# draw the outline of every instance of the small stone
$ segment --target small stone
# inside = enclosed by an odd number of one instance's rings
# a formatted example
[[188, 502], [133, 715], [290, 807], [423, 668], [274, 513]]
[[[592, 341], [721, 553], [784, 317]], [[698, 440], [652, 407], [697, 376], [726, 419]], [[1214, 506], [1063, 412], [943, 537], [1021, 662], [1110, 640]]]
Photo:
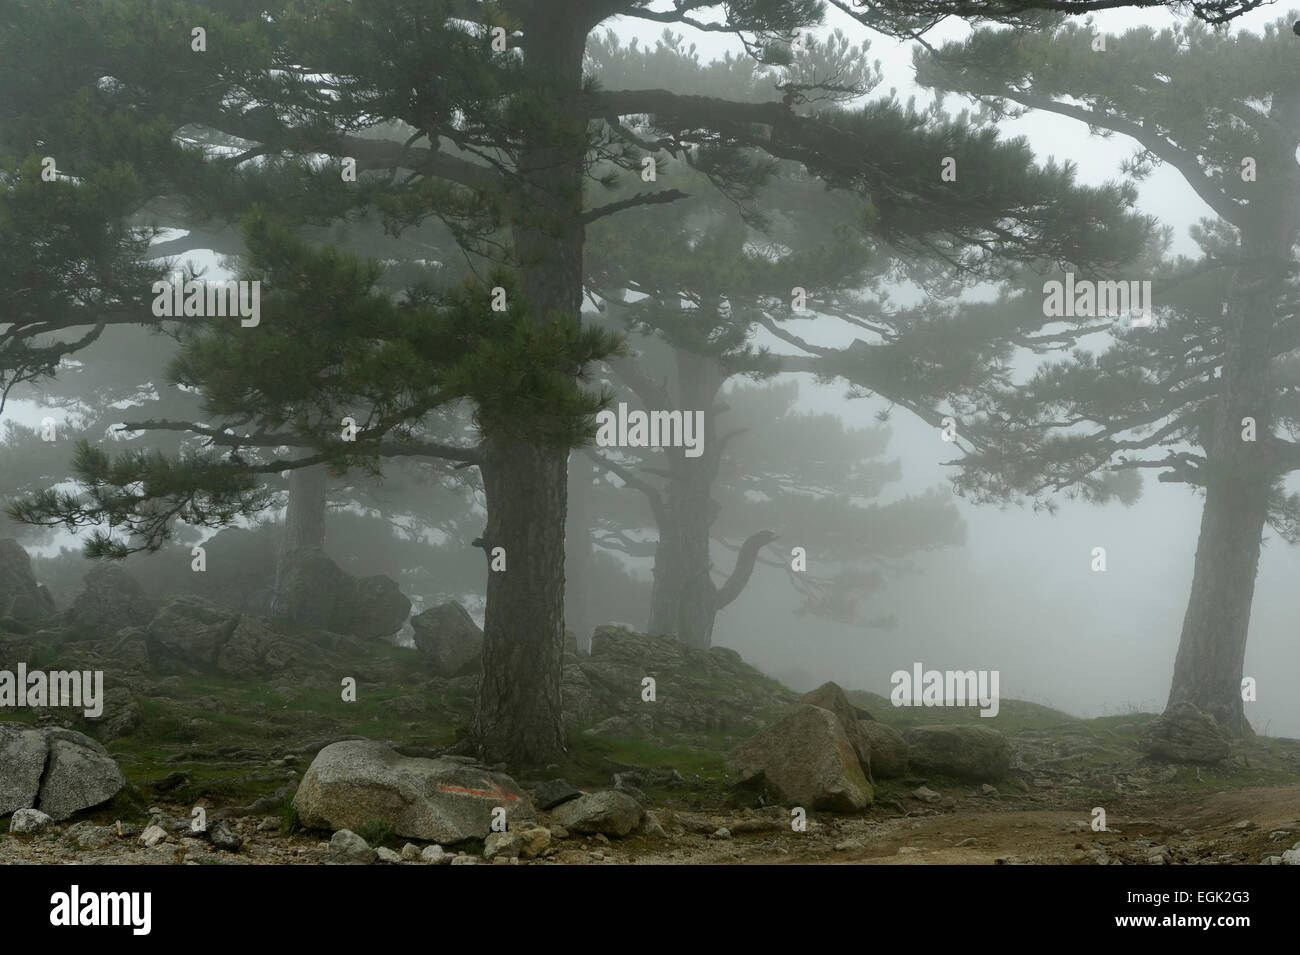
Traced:
[[569, 832], [565, 827], [558, 825], [552, 825], [549, 830], [553, 840], [563, 840], [569, 838]]
[[658, 818], [653, 811], [647, 811], [643, 819], [642, 826], [642, 834], [652, 838], [667, 838], [667, 834]]
[[535, 858], [548, 848], [553, 834], [547, 829], [541, 825], [520, 825], [516, 831], [519, 838], [520, 846], [519, 854], [524, 858]]
[[415, 844], [407, 842], [403, 847], [400, 854], [400, 858], [404, 861], [408, 861], [412, 862], [421, 860], [421, 850]]
[[932, 790], [926, 786], [922, 785], [913, 792], [913, 798], [928, 803], [936, 803], [940, 801], [942, 797], [939, 793]]
[[913, 854], [922, 851], [916, 847], [906, 846], [898, 848], [897, 855]]
[[140, 836], [140, 842], [147, 847], [152, 848], [164, 842], [168, 839], [168, 834], [161, 826], [155, 825], [149, 825]]
[[206, 832], [207, 839], [214, 847], [232, 852], [240, 850], [244, 840], [233, 831], [229, 822], [225, 820], [218, 820], [208, 825]]
[[9, 824], [10, 833], [37, 834], [46, 829], [53, 821], [51, 816], [39, 810], [30, 808], [24, 808], [14, 811]]
[[426, 847], [420, 851], [420, 858], [425, 864], [441, 865], [452, 863], [453, 856], [445, 851], [441, 845], [434, 844]]
[[1295, 865], [1300, 866], [1300, 846], [1283, 852], [1281, 857], [1283, 865]]
[[997, 788], [987, 783], [981, 785], [980, 791], [983, 796], [995, 796], [999, 794]]
[[968, 837], [956, 843], [956, 848], [962, 848], [975, 846], [979, 843], [976, 837]]
[[402, 861], [402, 857], [395, 851], [386, 847], [380, 847], [375, 850], [379, 861], [388, 864], [397, 864]]
[[346, 828], [335, 832], [328, 845], [327, 864], [364, 865], [373, 863], [377, 859], [377, 854], [362, 837]]
[[725, 827], [720, 827], [712, 833], [712, 838], [724, 840], [732, 839], [731, 831]]
[[491, 832], [485, 840], [484, 859], [495, 860], [499, 857], [505, 859], [518, 856], [522, 849], [522, 841], [518, 833], [513, 831]]
[[863, 848], [862, 844], [859, 840], [853, 839], [848, 839], [837, 843], [833, 846], [835, 851], [846, 851], [857, 850]]
[[477, 864], [478, 861], [476, 857], [465, 855], [458, 855], [451, 859], [450, 865], [472, 865]]

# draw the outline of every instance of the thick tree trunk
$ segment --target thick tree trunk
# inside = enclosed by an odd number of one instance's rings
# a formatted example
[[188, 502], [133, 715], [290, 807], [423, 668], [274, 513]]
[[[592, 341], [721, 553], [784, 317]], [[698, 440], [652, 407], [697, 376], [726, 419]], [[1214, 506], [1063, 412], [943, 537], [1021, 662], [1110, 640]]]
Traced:
[[470, 735], [479, 753], [493, 762], [504, 761], [513, 766], [540, 766], [563, 757], [565, 746], [560, 691], [563, 644], [564, 546], [566, 449], [540, 448], [509, 439], [489, 438], [482, 470], [489, 519], [482, 541], [490, 566], [504, 548], [505, 570], [489, 570], [485, 613], [483, 662]]
[[595, 521], [592, 487], [595, 469], [586, 456], [580, 453], [572, 453], [569, 458], [568, 493], [565, 546], [565, 629], [575, 634], [579, 648], [588, 653], [595, 622], [592, 618], [592, 579], [594, 568], [591, 534]]
[[323, 464], [289, 471], [289, 491], [284, 525], [281, 532], [276, 561], [276, 575], [270, 606], [270, 616], [278, 625], [293, 626], [313, 620], [319, 608], [296, 606], [297, 601], [308, 597], [301, 589], [289, 587], [291, 565], [304, 554], [323, 554], [325, 534], [326, 496], [328, 481], [327, 469]]
[[[1269, 381], [1270, 347], [1278, 283], [1269, 277], [1279, 274], [1257, 250], [1247, 250], [1247, 264], [1232, 280], [1228, 300], [1226, 347], [1221, 376], [1221, 388], [1205, 444], [1204, 482], [1206, 495], [1190, 593], [1167, 706], [1188, 701], [1215, 718], [1229, 735], [1242, 736], [1252, 732], [1244, 713], [1241, 684], [1251, 607], [1271, 486], [1277, 473], [1268, 453], [1272, 424], [1272, 391]], [[1256, 441], [1242, 438], [1245, 418], [1255, 421]]]
[[[482, 671], [468, 740], [482, 759], [519, 766], [542, 766], [565, 756], [565, 734], [561, 714], [560, 677], [564, 639], [563, 622], [567, 448], [541, 447], [517, 436], [541, 430], [528, 427], [529, 408], [520, 408], [509, 435], [489, 434], [482, 468], [489, 516], [483, 543], [491, 561], [493, 547], [505, 547], [507, 570], [489, 571]], [[558, 315], [579, 319], [583, 276], [583, 186], [587, 148], [586, 120], [576, 100], [582, 93], [582, 63], [588, 26], [576, 17], [574, 4], [535, 4], [523, 14], [523, 52], [536, 100], [532, 127], [521, 132], [511, 214], [520, 290], [536, 322], [546, 323]]]

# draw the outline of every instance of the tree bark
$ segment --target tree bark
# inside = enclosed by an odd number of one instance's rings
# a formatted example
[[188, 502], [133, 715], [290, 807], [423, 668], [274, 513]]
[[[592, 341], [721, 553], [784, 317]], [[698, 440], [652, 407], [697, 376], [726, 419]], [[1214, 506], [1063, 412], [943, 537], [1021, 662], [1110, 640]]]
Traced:
[[[544, 446], [523, 439], [531, 409], [521, 408], [510, 432], [487, 435], [483, 471], [489, 522], [483, 541], [490, 562], [493, 547], [505, 547], [507, 571], [489, 571], [484, 632], [483, 666], [469, 732], [470, 744], [482, 759], [518, 766], [540, 766], [563, 759], [566, 751], [561, 709], [560, 678], [564, 640], [563, 624], [567, 448]], [[534, 4], [523, 13], [523, 53], [536, 98], [534, 125], [521, 131], [511, 212], [519, 287], [536, 323], [546, 323], [559, 314], [576, 321], [580, 316], [583, 270], [583, 186], [588, 142], [585, 115], [578, 102], [582, 91], [582, 64], [588, 25], [580, 20], [572, 4]]]
[[566, 450], [535, 447], [516, 440], [488, 438], [482, 470], [488, 513], [487, 528], [481, 541], [491, 566], [495, 548], [504, 548], [506, 570], [489, 570], [484, 628], [483, 664], [469, 734], [477, 751], [486, 760], [518, 766], [539, 766], [563, 758], [565, 747], [560, 688], [563, 646], [564, 544]]

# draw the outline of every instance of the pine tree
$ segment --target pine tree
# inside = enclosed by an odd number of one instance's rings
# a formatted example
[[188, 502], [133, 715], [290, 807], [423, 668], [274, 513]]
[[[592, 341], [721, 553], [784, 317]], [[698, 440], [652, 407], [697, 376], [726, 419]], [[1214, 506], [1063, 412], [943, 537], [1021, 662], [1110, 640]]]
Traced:
[[1300, 410], [1296, 403], [1296, 241], [1300, 234], [1300, 173], [1293, 154], [1300, 137], [1300, 67], [1289, 25], [1278, 21], [1259, 34], [1224, 34], [1194, 23], [1158, 32], [1141, 28], [1105, 38], [1105, 52], [1094, 50], [1092, 32], [1077, 23], [1015, 39], [987, 31], [918, 59], [921, 81], [985, 98], [995, 115], [1035, 108], [1078, 120], [1106, 134], [1121, 133], [1137, 143], [1126, 169], [1139, 178], [1161, 163], [1174, 168], [1217, 215], [1192, 231], [1204, 255], [1200, 261], [1162, 260], [1160, 246], [1133, 268], [1088, 278], [1151, 282], [1155, 312], [1150, 327], [1131, 327], [1096, 352], [1084, 346], [1082, 336], [1113, 327], [1115, 320], [1097, 315], [1045, 320], [1044, 284], [1020, 295], [1019, 312], [1029, 328], [1059, 321], [1068, 327], [1036, 336], [1043, 345], [1074, 346], [1068, 357], [1045, 365], [1022, 388], [1007, 388], [996, 405], [961, 427], [978, 452], [963, 460], [962, 485], [976, 496], [1000, 499], [1070, 490], [1098, 500], [1111, 496], [1115, 474], [1154, 468], [1160, 480], [1203, 490], [1205, 500], [1192, 584], [1168, 703], [1192, 702], [1234, 734], [1248, 733], [1240, 683], [1262, 534], [1268, 525], [1292, 543], [1299, 539], [1300, 501], [1282, 487], [1285, 476], [1300, 467]]

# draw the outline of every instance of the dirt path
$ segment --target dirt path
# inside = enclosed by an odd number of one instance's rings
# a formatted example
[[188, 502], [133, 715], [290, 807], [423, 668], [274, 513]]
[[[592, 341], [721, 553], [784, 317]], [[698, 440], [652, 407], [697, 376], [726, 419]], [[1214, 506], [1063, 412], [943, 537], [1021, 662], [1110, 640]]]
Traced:
[[1162, 794], [1130, 799], [1107, 815], [1108, 832], [1093, 832], [1090, 813], [1076, 809], [1017, 809], [1002, 803], [987, 809], [959, 805], [954, 811], [894, 818], [842, 818], [811, 825], [805, 834], [771, 832], [758, 838], [734, 837], [728, 840], [696, 835], [679, 839], [672, 850], [635, 855], [626, 861], [666, 864], [846, 864], [855, 865], [998, 864], [1034, 863], [1046, 864], [1255, 864], [1300, 842], [1300, 786], [1254, 788], [1216, 792]]

